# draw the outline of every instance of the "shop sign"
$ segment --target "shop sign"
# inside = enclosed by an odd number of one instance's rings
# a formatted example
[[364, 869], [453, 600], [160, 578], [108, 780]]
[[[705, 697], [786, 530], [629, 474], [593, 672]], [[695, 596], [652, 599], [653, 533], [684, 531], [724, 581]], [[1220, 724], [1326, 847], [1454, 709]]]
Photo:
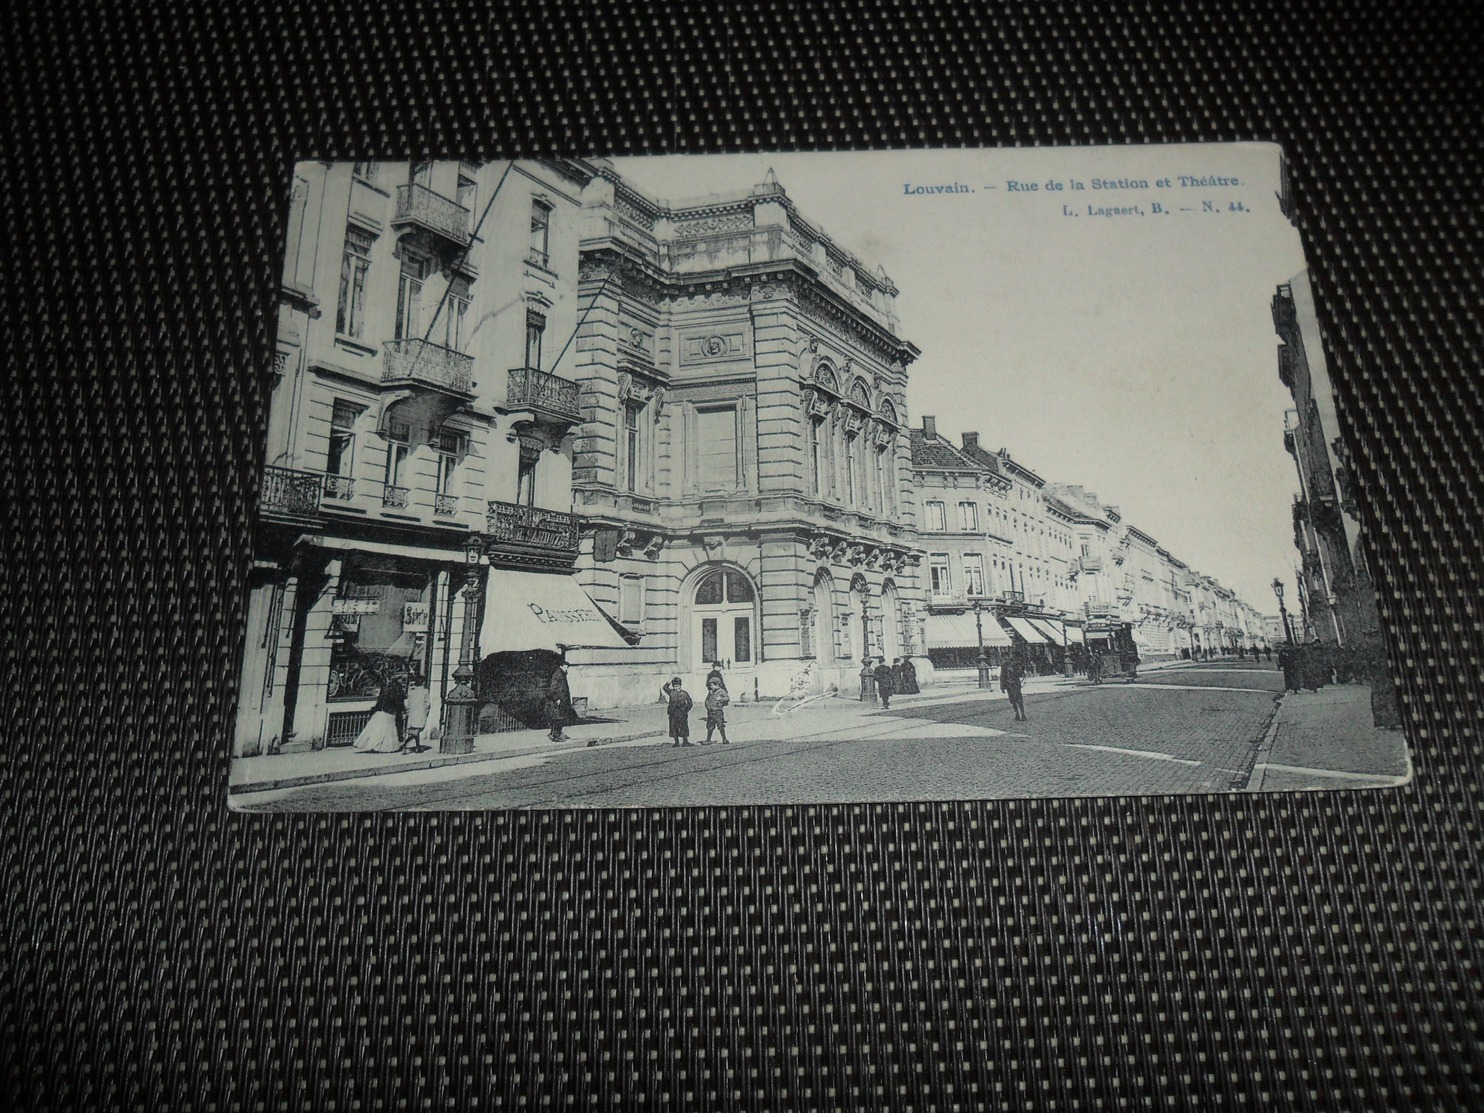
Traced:
[[379, 612], [381, 608], [381, 600], [358, 598], [333, 598], [331, 604], [332, 615], [339, 616], [344, 616], [374, 614]]
[[403, 619], [402, 623], [403, 631], [409, 633], [424, 633], [428, 631], [430, 615], [430, 607], [427, 603], [415, 601], [409, 601], [404, 604]]

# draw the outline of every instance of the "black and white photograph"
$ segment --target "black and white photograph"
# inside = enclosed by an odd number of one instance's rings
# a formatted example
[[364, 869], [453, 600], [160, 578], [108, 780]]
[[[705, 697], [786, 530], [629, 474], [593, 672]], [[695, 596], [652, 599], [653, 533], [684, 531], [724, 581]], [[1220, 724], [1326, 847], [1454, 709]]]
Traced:
[[1375, 795], [1412, 779], [1370, 566], [1363, 511], [1279, 147], [1245, 144], [463, 161], [446, 158], [297, 163], [288, 196], [269, 408], [229, 782], [229, 804], [246, 811], [373, 811], [672, 807], [1342, 790]]

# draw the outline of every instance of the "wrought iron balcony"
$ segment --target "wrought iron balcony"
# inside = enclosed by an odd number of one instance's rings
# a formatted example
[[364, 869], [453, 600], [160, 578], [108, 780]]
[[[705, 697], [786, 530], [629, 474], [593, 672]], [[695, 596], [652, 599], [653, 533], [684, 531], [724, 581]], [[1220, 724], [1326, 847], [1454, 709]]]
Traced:
[[387, 484], [383, 488], [382, 501], [383, 507], [403, 509], [407, 508], [411, 491], [407, 488]]
[[320, 510], [321, 474], [273, 466], [265, 467], [259, 502], [260, 514], [276, 518], [309, 520], [317, 518]]
[[467, 208], [421, 184], [412, 183], [397, 187], [396, 210], [392, 225], [414, 227], [439, 238], [457, 250], [468, 246], [472, 238], [470, 230], [470, 212]]
[[384, 345], [384, 365], [382, 379], [384, 385], [422, 385], [451, 395], [473, 398], [473, 357], [449, 348], [416, 338], [387, 341]]
[[511, 546], [575, 558], [579, 544], [579, 530], [577, 517], [571, 513], [500, 501], [488, 501], [487, 532], [492, 544], [502, 547]]
[[571, 425], [581, 422], [582, 418], [579, 406], [579, 386], [574, 382], [548, 372], [533, 368], [516, 368], [509, 370], [507, 386], [507, 405], [513, 409], [528, 409], [534, 411], [542, 421]]
[[459, 502], [457, 497], [451, 494], [437, 493], [434, 497], [434, 514], [443, 517], [453, 517], [457, 515], [459, 510]]
[[330, 474], [323, 477], [323, 494], [325, 499], [347, 501], [354, 497], [354, 477]]

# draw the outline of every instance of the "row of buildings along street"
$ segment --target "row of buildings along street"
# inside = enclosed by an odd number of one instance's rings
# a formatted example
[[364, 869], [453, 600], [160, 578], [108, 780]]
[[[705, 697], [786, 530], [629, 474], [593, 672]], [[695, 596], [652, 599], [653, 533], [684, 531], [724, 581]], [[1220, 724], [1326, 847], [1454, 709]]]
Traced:
[[[299, 164], [292, 188], [234, 755], [248, 758], [344, 747], [357, 739], [391, 679], [424, 678], [432, 699], [428, 721], [441, 753], [469, 752], [474, 736], [544, 726], [547, 688], [562, 661], [578, 713], [650, 703], [671, 676], [703, 695], [705, 674], [720, 664], [736, 703], [827, 692], [871, 700], [870, 662], [911, 660], [922, 687], [962, 678], [1018, 649], [1047, 676], [1100, 651], [1147, 664], [1233, 653], [1286, 640], [1282, 622], [1160, 544], [1158, 525], [1127, 523], [1112, 495], [1039, 474], [1030, 448], [988, 449], [973, 431], [949, 438], [930, 415], [909, 423], [909, 377], [919, 349], [902, 335], [891, 278], [826, 235], [772, 177], [729, 194], [675, 205], [641, 194], [604, 160], [552, 159], [474, 165], [455, 161]], [[1373, 662], [1380, 645], [1374, 610], [1352, 602], [1367, 591], [1330, 416], [1305, 418], [1317, 397], [1286, 303], [1307, 288], [1283, 288], [1275, 305], [1299, 418], [1289, 436], [1300, 470], [1304, 603], [1296, 640], [1364, 641]]]

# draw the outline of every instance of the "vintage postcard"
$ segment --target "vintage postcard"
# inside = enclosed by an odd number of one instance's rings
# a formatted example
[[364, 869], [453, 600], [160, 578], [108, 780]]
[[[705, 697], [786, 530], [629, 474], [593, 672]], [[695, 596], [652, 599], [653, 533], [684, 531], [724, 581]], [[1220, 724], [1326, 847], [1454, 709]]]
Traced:
[[229, 787], [231, 805], [253, 811], [647, 807], [1384, 788], [1410, 779], [1349, 462], [1278, 147], [1234, 145], [467, 161], [450, 159], [299, 163], [292, 171], [272, 385]]

